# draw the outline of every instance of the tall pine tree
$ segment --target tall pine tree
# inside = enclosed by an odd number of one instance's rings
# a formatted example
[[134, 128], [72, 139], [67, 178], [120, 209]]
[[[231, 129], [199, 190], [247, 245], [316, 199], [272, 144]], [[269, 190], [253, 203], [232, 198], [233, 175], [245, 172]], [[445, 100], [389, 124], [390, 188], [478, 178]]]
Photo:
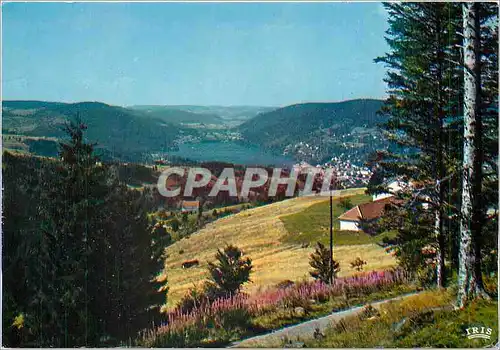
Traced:
[[[385, 5], [389, 15], [389, 27], [387, 39], [391, 52], [375, 60], [383, 63], [388, 67], [387, 79], [389, 97], [382, 111], [389, 118], [384, 128], [392, 146], [382, 157], [378, 164], [385, 177], [399, 179], [411, 184], [400, 194], [405, 200], [405, 210], [416, 211], [419, 207], [428, 205], [435, 215], [434, 225], [428, 229], [427, 240], [406, 235], [399, 240], [400, 245], [409, 244], [415, 248], [415, 243], [420, 242], [419, 250], [430, 244], [435, 247], [437, 254], [437, 282], [441, 287], [444, 283], [445, 269], [445, 254], [447, 250], [447, 240], [446, 223], [450, 210], [457, 210], [451, 204], [449, 200], [454, 194], [453, 188], [445, 186], [457, 176], [456, 171], [458, 155], [459, 129], [457, 125], [461, 95], [456, 86], [460, 81], [460, 70], [451, 61], [456, 58], [459, 52], [456, 46], [459, 40], [456, 34], [459, 23], [457, 19], [458, 6], [451, 3], [389, 3]], [[408, 250], [401, 246], [402, 252]]]

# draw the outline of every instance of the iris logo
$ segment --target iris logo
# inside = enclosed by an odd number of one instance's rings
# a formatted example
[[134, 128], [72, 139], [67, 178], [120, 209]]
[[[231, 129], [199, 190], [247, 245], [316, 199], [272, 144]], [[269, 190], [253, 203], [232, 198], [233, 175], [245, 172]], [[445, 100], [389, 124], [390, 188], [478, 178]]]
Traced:
[[492, 329], [487, 327], [481, 326], [483, 327], [471, 327], [466, 329], [467, 337], [469, 339], [475, 339], [479, 338], [484, 339], [490, 339], [492, 333]]

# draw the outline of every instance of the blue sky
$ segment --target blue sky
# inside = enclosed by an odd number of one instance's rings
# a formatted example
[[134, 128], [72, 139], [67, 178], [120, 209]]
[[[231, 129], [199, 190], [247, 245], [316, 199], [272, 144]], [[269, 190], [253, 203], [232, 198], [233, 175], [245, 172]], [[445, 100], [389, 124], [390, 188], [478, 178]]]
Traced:
[[4, 99], [29, 99], [72, 102], [79, 101], [100, 101], [117, 105], [152, 104], [257, 105], [281, 106], [305, 101], [335, 101], [366, 97], [382, 98], [386, 85], [382, 82], [385, 72], [383, 65], [373, 63], [373, 59], [386, 51], [387, 47], [383, 37], [387, 26], [385, 13], [380, 3], [132, 3], [3, 3], [2, 93]]

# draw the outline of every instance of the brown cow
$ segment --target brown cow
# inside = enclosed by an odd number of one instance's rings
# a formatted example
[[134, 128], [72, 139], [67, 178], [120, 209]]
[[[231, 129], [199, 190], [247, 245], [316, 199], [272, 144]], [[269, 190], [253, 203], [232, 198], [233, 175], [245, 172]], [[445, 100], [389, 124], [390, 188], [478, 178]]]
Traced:
[[196, 260], [192, 260], [184, 261], [182, 264], [182, 268], [189, 268], [194, 266], [198, 266], [199, 265], [199, 261], [195, 259]]

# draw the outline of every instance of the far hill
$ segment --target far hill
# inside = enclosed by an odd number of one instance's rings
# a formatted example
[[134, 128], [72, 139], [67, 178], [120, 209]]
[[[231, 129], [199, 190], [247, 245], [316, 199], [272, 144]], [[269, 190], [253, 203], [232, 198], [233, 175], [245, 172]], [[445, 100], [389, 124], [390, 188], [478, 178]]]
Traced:
[[[15, 140], [22, 143], [27, 136], [31, 141], [29, 147], [31, 153], [46, 155], [49, 148], [53, 154], [56, 147], [47, 146], [47, 142], [55, 142], [66, 135], [62, 129], [65, 123], [79, 116], [84, 123], [88, 125], [87, 138], [93, 142], [97, 142], [106, 158], [134, 161], [141, 160], [152, 152], [165, 150], [173, 146], [173, 142], [180, 131], [178, 126], [153, 118], [147, 118], [129, 109], [97, 102], [64, 103], [36, 101], [2, 101], [3, 135], [16, 135]], [[38, 152], [37, 146], [33, 148], [34, 137], [38, 145], [43, 146], [43, 151]], [[44, 140], [39, 142], [38, 138]]]
[[247, 142], [260, 145], [283, 154], [290, 154], [300, 159], [319, 162], [327, 161], [334, 156], [351, 156], [351, 158], [364, 158], [370, 152], [385, 145], [382, 140], [377, 125], [385, 120], [376, 113], [381, 107], [384, 101], [372, 99], [359, 99], [335, 103], [310, 103], [296, 104], [261, 114], [239, 126], [239, 130]]
[[[180, 111], [192, 114], [184, 114], [184, 120], [189, 120], [196, 119], [203, 123], [222, 123], [233, 126], [238, 125], [254, 117], [260, 113], [268, 112], [276, 109], [276, 107], [260, 106], [212, 106], [190, 105], [176, 105], [154, 106], [149, 106], [133, 106], [129, 108], [144, 110], [150, 109], [156, 111], [162, 110], [169, 113], [173, 111]], [[179, 118], [181, 118], [182, 114], [179, 114]]]
[[142, 112], [142, 116], [158, 119], [168, 123], [174, 123], [187, 124], [191, 123], [216, 124], [221, 124], [224, 120], [214, 113], [196, 113], [181, 109], [174, 108], [176, 107], [156, 105], [138, 105], [129, 107], [129, 109]]

